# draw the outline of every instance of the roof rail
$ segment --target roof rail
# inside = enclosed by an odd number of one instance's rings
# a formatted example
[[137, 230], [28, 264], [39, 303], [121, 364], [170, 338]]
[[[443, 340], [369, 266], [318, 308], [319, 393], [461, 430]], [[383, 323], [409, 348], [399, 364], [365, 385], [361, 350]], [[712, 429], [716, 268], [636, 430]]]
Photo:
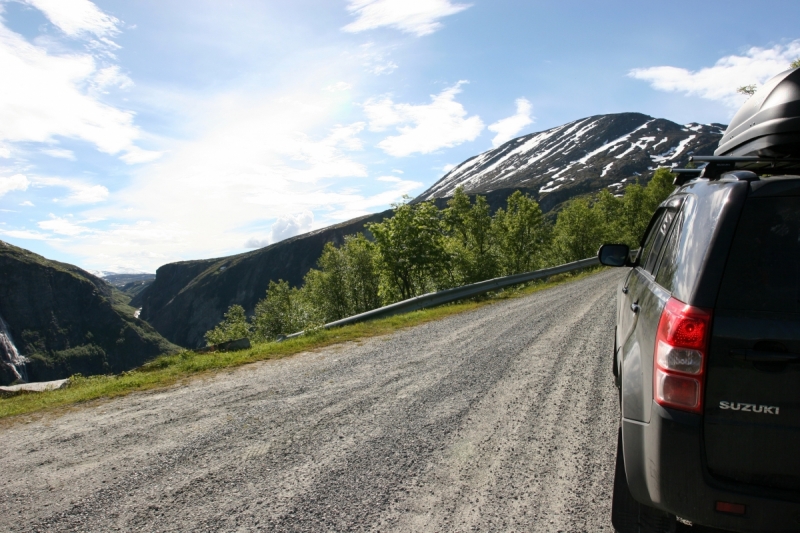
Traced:
[[674, 169], [670, 171], [678, 175], [674, 181], [675, 185], [680, 186], [694, 178], [699, 177], [706, 178], [710, 180], [718, 180], [725, 173], [737, 170], [747, 170], [759, 175], [781, 174], [791, 172], [796, 172], [800, 174], [800, 159], [794, 158], [771, 158], [755, 156], [690, 156], [689, 161], [695, 163], [706, 163], [702, 168], [692, 169]]
[[681, 186], [683, 185], [692, 179], [699, 177], [703, 171], [702, 167], [693, 169], [688, 168], [686, 169], [671, 169], [671, 173], [677, 174], [672, 183], [677, 186]]
[[702, 176], [712, 180], [719, 179], [722, 174], [734, 170], [748, 170], [758, 174], [769, 174], [784, 173], [788, 171], [795, 171], [800, 172], [800, 159], [792, 158], [772, 158], [753, 156], [692, 156], [689, 161], [708, 164], [703, 167]]

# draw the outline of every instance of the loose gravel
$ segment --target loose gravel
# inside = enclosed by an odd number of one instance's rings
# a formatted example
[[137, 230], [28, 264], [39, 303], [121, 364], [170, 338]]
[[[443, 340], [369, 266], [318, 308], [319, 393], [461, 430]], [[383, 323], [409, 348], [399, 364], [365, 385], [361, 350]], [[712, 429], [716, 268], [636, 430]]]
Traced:
[[612, 532], [610, 513], [618, 408], [611, 375], [615, 289], [621, 273], [616, 270], [384, 336], [248, 366], [167, 390], [137, 394], [2, 429], [0, 530], [13, 532], [56, 531], [236, 532], [263, 531], [471, 531]]

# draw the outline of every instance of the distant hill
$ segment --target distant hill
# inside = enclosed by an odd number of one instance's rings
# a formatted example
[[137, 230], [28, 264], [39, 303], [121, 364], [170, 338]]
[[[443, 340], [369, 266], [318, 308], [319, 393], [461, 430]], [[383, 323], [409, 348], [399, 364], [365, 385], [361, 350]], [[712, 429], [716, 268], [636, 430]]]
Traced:
[[419, 201], [450, 197], [459, 185], [468, 193], [505, 197], [517, 188], [530, 193], [546, 212], [574, 196], [607, 188], [616, 193], [621, 192], [625, 185], [636, 181], [645, 182], [658, 166], [684, 166], [691, 155], [712, 155], [727, 126], [720, 124], [692, 124], [680, 125], [665, 119], [658, 119], [639, 113], [623, 113], [588, 117], [544, 131], [523, 136], [471, 158], [456, 166], [415, 200]]
[[108, 283], [118, 288], [124, 287], [133, 283], [150, 282], [155, 279], [155, 274], [147, 273], [138, 273], [134, 274], [122, 273], [104, 272], [101, 278]]
[[[0, 241], [0, 316], [17, 351], [30, 361], [18, 372], [27, 373], [28, 381], [42, 381], [67, 377], [75, 373], [87, 375], [125, 371], [138, 366], [157, 355], [177, 349], [144, 321], [134, 318], [134, 309], [128, 305], [130, 298], [103, 280], [75, 266], [50, 260], [26, 250]], [[0, 383], [7, 384], [17, 378], [10, 366], [9, 346], [0, 342]]]
[[[439, 207], [444, 207], [447, 199], [460, 184], [469, 193], [486, 195], [492, 210], [505, 204], [507, 197], [517, 189], [537, 199], [545, 213], [576, 196], [596, 192], [604, 188], [620, 193], [626, 184], [639, 180], [645, 184], [656, 167], [684, 165], [692, 154], [712, 154], [722, 135], [725, 125], [678, 124], [638, 113], [622, 113], [587, 117], [549, 130], [520, 137], [467, 160], [455, 168], [413, 201], [434, 200]], [[228, 257], [167, 264], [158, 269], [155, 281], [134, 297], [133, 305], [142, 306], [141, 317], [173, 343], [192, 348], [204, 344], [203, 334], [223, 320], [223, 314], [231, 304], [241, 304], [249, 314], [253, 312], [256, 302], [263, 297], [270, 280], [283, 279], [297, 287], [309, 269], [313, 268], [326, 242], [342, 243], [344, 236], [362, 231], [366, 222], [379, 221], [392, 213], [388, 211], [294, 237], [255, 251]]]

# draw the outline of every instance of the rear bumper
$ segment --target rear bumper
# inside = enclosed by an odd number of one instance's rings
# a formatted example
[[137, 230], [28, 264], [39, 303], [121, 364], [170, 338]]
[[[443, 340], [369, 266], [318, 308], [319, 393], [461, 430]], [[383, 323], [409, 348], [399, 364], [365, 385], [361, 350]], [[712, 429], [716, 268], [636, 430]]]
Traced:
[[[631, 492], [635, 499], [647, 505], [661, 509], [697, 524], [740, 532], [800, 532], [800, 503], [764, 497], [755, 492], [731, 490], [720, 486], [707, 476], [703, 461], [702, 416], [665, 409], [653, 402], [650, 424], [624, 419], [622, 423], [623, 445], [626, 475]], [[743, 516], [720, 513], [714, 509], [717, 501], [746, 505], [746, 512]]]

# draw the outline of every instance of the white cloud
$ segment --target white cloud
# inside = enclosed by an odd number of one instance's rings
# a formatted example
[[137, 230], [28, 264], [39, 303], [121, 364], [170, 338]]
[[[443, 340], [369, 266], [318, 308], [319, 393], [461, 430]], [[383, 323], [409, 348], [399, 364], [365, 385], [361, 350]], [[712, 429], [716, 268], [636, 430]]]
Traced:
[[532, 124], [534, 120], [531, 116], [532, 105], [526, 98], [520, 98], [516, 100], [516, 114], [512, 116], [502, 119], [490, 125], [487, 129], [497, 134], [492, 140], [493, 147], [497, 147], [511, 139], [526, 126]]
[[438, 19], [461, 12], [471, 6], [464, 4], [454, 4], [447, 0], [350, 0], [347, 9], [358, 18], [353, 22], [344, 27], [344, 31], [355, 33], [386, 26], [395, 28], [407, 33], [423, 36], [434, 32], [442, 26]]
[[386, 60], [384, 61], [374, 61], [368, 64], [367, 69], [372, 73], [376, 75], [387, 75], [392, 73], [398, 68], [397, 64], [390, 60]]
[[456, 167], [456, 165], [454, 164], [446, 164], [441, 170], [443, 171], [441, 172], [447, 173], [451, 171], [452, 169]]
[[71, 150], [63, 149], [43, 149], [41, 152], [52, 157], [57, 158], [61, 158], [75, 161], [75, 155]]
[[49, 20], [66, 34], [72, 37], [76, 37], [89, 33], [101, 38], [108, 38], [117, 34], [120, 21], [114, 17], [104, 13], [94, 4], [88, 0], [23, 0], [27, 3], [42, 11]]
[[388, 53], [385, 48], [376, 48], [375, 43], [370, 42], [360, 45], [361, 52], [360, 56], [363, 63], [363, 67], [369, 72], [377, 76], [390, 74], [396, 70], [398, 66], [395, 62], [387, 58]]
[[269, 235], [266, 239], [260, 239], [256, 237], [252, 237], [245, 242], [245, 248], [260, 248], [312, 230], [314, 219], [314, 214], [308, 210], [296, 215], [285, 215], [280, 217], [272, 224]]
[[7, 159], [11, 157], [11, 151], [8, 147], [0, 145], [0, 158], [3, 158]]
[[26, 230], [0, 230], [0, 234], [8, 237], [21, 239], [32, 240], [48, 240], [51, 238], [50, 235], [39, 232]]
[[109, 192], [107, 188], [101, 185], [96, 185], [76, 190], [67, 198], [67, 203], [82, 204], [88, 204], [101, 202], [106, 200], [109, 196]]
[[130, 88], [134, 85], [132, 80], [126, 75], [122, 73], [118, 65], [111, 65], [97, 70], [90, 80], [89, 84], [92, 92], [96, 94], [108, 94], [108, 89], [113, 88], [126, 89]]
[[733, 55], [722, 57], [711, 67], [706, 67], [696, 71], [670, 66], [662, 66], [634, 69], [629, 72], [628, 76], [649, 82], [653, 88], [664, 91], [681, 92], [691, 96], [698, 96], [710, 100], [718, 101], [737, 109], [746, 98], [735, 91], [738, 87], [751, 84], [762, 84], [773, 76], [789, 68], [789, 64], [800, 55], [800, 40], [796, 40], [786, 45], [777, 45], [770, 48], [751, 47], [744, 55]]
[[109, 192], [107, 188], [101, 185], [96, 185], [80, 180], [70, 179], [55, 177], [33, 177], [32, 182], [35, 187], [60, 187], [69, 189], [70, 193], [64, 200], [65, 204], [69, 205], [82, 204], [91, 204], [105, 201], [109, 197]]
[[144, 150], [136, 146], [133, 146], [128, 148], [126, 153], [120, 156], [120, 159], [129, 164], [135, 164], [152, 162], [160, 158], [164, 152]]
[[30, 182], [25, 175], [19, 174], [8, 177], [0, 177], [0, 198], [7, 193], [15, 190], [24, 191], [30, 186]]
[[480, 134], [485, 126], [478, 115], [467, 117], [467, 112], [461, 104], [455, 101], [455, 96], [461, 92], [460, 86], [466, 82], [460, 81], [454, 86], [444, 90], [440, 94], [431, 96], [432, 103], [422, 105], [396, 104], [388, 97], [367, 100], [363, 107], [369, 119], [370, 131], [383, 131], [392, 126], [396, 127], [399, 135], [387, 137], [377, 145], [387, 153], [397, 157], [406, 156], [415, 153], [430, 153], [441, 148], [452, 147], [467, 141], [472, 141]]
[[25, 201], [19, 204], [20, 206], [29, 207], [35, 207], [35, 206], [32, 202], [28, 201]]
[[[88, 53], [50, 53], [47, 48], [30, 43], [22, 36], [8, 29], [0, 20], [0, 87], [0, 143], [31, 142], [52, 143], [59, 136], [86, 141], [102, 152], [110, 154], [130, 154], [136, 151], [135, 142], [141, 134], [133, 122], [134, 113], [101, 102], [98, 98], [112, 87], [124, 88], [132, 85], [130, 79], [120, 72], [119, 66], [106, 64], [109, 55], [101, 53], [96, 57]], [[85, 0], [30, 0], [31, 5], [43, 10], [50, 20], [68, 35], [72, 36], [90, 33], [110, 43], [107, 38], [116, 31], [115, 20], [99, 11], [94, 4]]]
[[92, 230], [71, 221], [66, 218], [58, 217], [54, 214], [50, 214], [50, 219], [48, 220], [38, 222], [37, 225], [41, 229], [52, 232], [58, 235], [75, 236], [92, 231]]
[[297, 216], [285, 216], [278, 219], [271, 227], [270, 236], [271, 242], [279, 242], [290, 237], [310, 231], [313, 224], [314, 218], [313, 214], [309, 211], [305, 211]]
[[337, 92], [346, 91], [352, 88], [352, 84], [342, 81], [326, 86], [323, 90], [330, 92]]

